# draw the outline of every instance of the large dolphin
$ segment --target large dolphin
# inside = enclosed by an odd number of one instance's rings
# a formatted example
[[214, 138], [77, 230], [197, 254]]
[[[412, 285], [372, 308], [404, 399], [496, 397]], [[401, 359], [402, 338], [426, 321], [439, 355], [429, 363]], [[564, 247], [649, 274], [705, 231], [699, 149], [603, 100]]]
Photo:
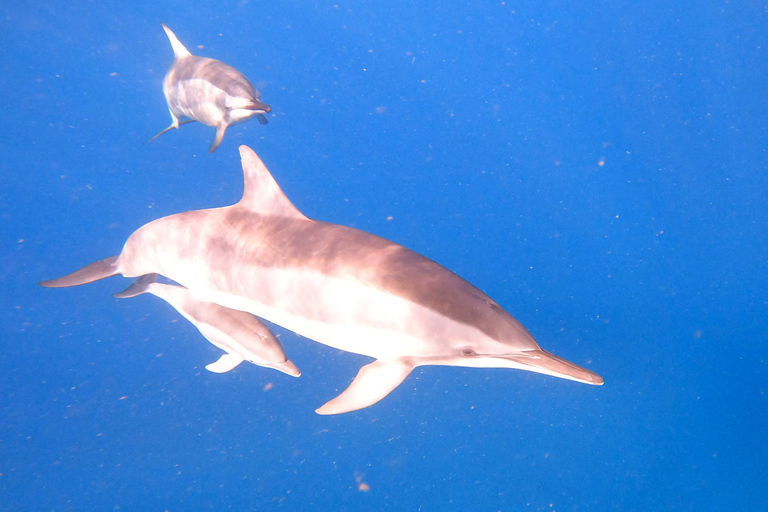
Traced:
[[[192, 55], [167, 26], [163, 24], [164, 29], [171, 43], [175, 56], [173, 64], [164, 78], [163, 88], [172, 119], [171, 125], [156, 135], [153, 140], [168, 131], [188, 122], [197, 121], [216, 128], [216, 136], [209, 149], [211, 153], [215, 151], [221, 142], [229, 126], [246, 121], [255, 115], [261, 124], [267, 124], [267, 119], [263, 114], [271, 111], [270, 106], [260, 101], [260, 94], [242, 74], [232, 67], [217, 60]], [[185, 117], [190, 119], [180, 123], [180, 119]]]
[[595, 385], [604, 383], [600, 376], [541, 349], [530, 333], [504, 309], [477, 288], [439, 264], [398, 244], [356, 229], [308, 219], [287, 199], [259, 157], [247, 146], [239, 146], [245, 178], [243, 199], [229, 207], [190, 211], [158, 219], [141, 227], [129, 237], [119, 257], [111, 257], [91, 264], [67, 276], [40, 283], [48, 287], [72, 287], [119, 274], [130, 278], [156, 272], [184, 285], [201, 300], [252, 313], [299, 334], [338, 349], [373, 357], [377, 360], [363, 367], [347, 389], [316, 411], [321, 414], [335, 414], [357, 410], [375, 404], [398, 386], [417, 365], [436, 365], [522, 369]]
[[188, 320], [215, 346], [225, 351], [219, 360], [206, 366], [209, 371], [217, 373], [228, 372], [246, 360], [259, 366], [272, 368], [295, 377], [300, 376], [300, 371], [285, 355], [282, 346], [266, 325], [249, 313], [223, 307], [213, 303], [200, 301], [188, 290], [180, 286], [156, 282], [157, 274], [148, 274], [141, 277], [124, 291], [114, 295], [118, 298], [129, 298], [145, 293], [150, 293], [166, 301]]

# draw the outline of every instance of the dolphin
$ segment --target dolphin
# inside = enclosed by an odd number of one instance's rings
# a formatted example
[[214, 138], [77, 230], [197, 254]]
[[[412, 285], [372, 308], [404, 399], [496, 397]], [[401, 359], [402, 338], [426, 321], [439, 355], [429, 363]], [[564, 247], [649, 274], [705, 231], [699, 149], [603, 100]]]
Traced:
[[206, 366], [207, 370], [217, 373], [228, 372], [246, 360], [259, 366], [273, 368], [296, 378], [301, 374], [297, 367], [285, 356], [282, 346], [266, 325], [249, 313], [230, 309], [211, 303], [198, 300], [186, 289], [180, 286], [156, 282], [157, 274], [148, 274], [141, 277], [124, 291], [114, 295], [118, 298], [129, 298], [145, 293], [150, 293], [166, 301], [188, 320], [215, 346], [226, 352], [217, 361]]
[[[164, 78], [163, 89], [172, 119], [171, 125], [153, 137], [150, 142], [170, 130], [192, 121], [197, 121], [216, 128], [216, 135], [209, 149], [211, 153], [215, 151], [221, 142], [229, 125], [245, 122], [255, 115], [262, 125], [268, 122], [264, 114], [271, 111], [271, 107], [260, 101], [261, 95], [242, 74], [232, 67], [217, 60], [192, 55], [167, 26], [162, 24], [172, 46], [175, 56], [173, 64]], [[190, 119], [180, 123], [180, 119], [185, 117]]]
[[98, 261], [64, 277], [39, 283], [47, 287], [69, 287], [120, 274], [129, 278], [157, 272], [186, 287], [201, 300], [253, 314], [326, 345], [376, 359], [363, 367], [346, 390], [315, 411], [320, 414], [337, 414], [361, 409], [376, 403], [397, 387], [419, 365], [522, 369], [595, 385], [603, 384], [601, 376], [543, 350], [524, 326], [484, 293], [443, 266], [411, 250], [367, 232], [307, 218], [289, 201], [256, 153], [246, 146], [239, 146], [245, 179], [242, 200], [228, 207], [190, 211], [157, 219], [139, 228], [128, 239], [120, 255]]

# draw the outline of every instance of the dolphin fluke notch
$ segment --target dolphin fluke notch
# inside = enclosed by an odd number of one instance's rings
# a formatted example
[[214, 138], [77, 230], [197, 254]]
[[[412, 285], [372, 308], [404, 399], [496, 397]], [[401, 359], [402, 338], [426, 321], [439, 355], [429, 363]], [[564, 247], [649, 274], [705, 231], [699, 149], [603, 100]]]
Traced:
[[75, 272], [59, 278], [40, 282], [39, 285], [50, 288], [59, 288], [76, 286], [90, 283], [104, 278], [113, 276], [120, 273], [116, 265], [118, 256], [113, 256], [90, 264]]

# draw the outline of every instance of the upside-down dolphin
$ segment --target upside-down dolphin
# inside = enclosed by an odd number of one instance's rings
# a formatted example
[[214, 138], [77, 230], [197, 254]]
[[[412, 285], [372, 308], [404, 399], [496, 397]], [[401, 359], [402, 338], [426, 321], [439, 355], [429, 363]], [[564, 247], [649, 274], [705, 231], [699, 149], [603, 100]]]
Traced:
[[206, 366], [209, 371], [217, 373], [228, 372], [246, 360], [259, 366], [273, 368], [294, 377], [300, 376], [300, 371], [286, 356], [280, 343], [265, 324], [249, 313], [223, 307], [213, 303], [201, 301], [193, 296], [188, 290], [180, 286], [156, 282], [157, 274], [146, 274], [122, 292], [113, 295], [118, 298], [129, 298], [145, 293], [150, 293], [166, 301], [188, 320], [215, 346], [226, 352], [217, 361]]
[[[271, 111], [271, 107], [260, 101], [261, 95], [242, 74], [232, 67], [217, 60], [192, 55], [167, 26], [162, 24], [171, 44], [176, 58], [164, 79], [163, 88], [172, 119], [171, 125], [153, 137], [151, 141], [170, 130], [188, 122], [197, 121], [216, 128], [215, 138], [209, 149], [211, 153], [215, 151], [221, 142], [229, 125], [245, 122], [255, 115], [261, 124], [269, 122], [263, 114]], [[190, 119], [180, 123], [180, 117]]]
[[439, 264], [398, 244], [359, 230], [306, 218], [288, 199], [258, 156], [248, 146], [240, 146], [244, 178], [244, 197], [233, 206], [192, 211], [164, 217], [144, 225], [130, 236], [119, 256], [98, 261], [64, 277], [40, 283], [48, 287], [75, 286], [118, 274], [129, 278], [157, 272], [186, 287], [201, 300], [252, 313], [320, 343], [377, 359], [363, 367], [346, 390], [316, 410], [321, 414], [335, 414], [357, 410], [375, 404], [398, 386], [417, 365], [436, 365], [522, 369], [595, 385], [604, 383], [600, 376], [541, 349], [524, 326], [476, 287]]

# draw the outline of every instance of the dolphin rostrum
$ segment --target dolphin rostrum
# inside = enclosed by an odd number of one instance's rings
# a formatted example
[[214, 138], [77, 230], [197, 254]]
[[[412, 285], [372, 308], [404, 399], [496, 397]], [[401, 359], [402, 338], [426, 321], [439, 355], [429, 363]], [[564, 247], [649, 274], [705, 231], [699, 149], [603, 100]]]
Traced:
[[265, 324], [249, 313], [230, 309], [197, 299], [186, 289], [180, 286], [156, 282], [157, 274], [148, 274], [141, 277], [124, 291], [114, 295], [118, 298], [129, 298], [145, 293], [150, 293], [166, 301], [188, 320], [215, 346], [225, 351], [219, 360], [206, 366], [209, 371], [217, 373], [228, 372], [246, 360], [259, 366], [273, 368], [294, 377], [300, 376], [300, 372], [293, 362], [287, 359], [281, 345]]
[[[172, 119], [171, 125], [153, 137], [151, 141], [170, 130], [188, 122], [197, 121], [216, 128], [216, 136], [209, 149], [211, 153], [215, 151], [221, 142], [229, 126], [246, 121], [255, 115], [262, 125], [268, 122], [264, 114], [271, 111], [271, 107], [260, 101], [260, 94], [242, 74], [232, 67], [217, 60], [192, 55], [167, 26], [163, 24], [164, 29], [171, 43], [175, 56], [173, 64], [164, 78], [163, 88]], [[180, 123], [180, 117], [190, 119]]]
[[252, 313], [320, 343], [377, 359], [363, 367], [347, 389], [316, 411], [321, 414], [335, 414], [357, 410], [375, 404], [398, 386], [416, 366], [425, 365], [522, 369], [595, 385], [604, 383], [600, 376], [541, 349], [530, 333], [522, 325], [483, 292], [439, 264], [398, 244], [353, 228], [312, 220], [304, 216], [285, 196], [259, 157], [248, 146], [240, 146], [245, 185], [242, 199], [232, 206], [187, 212], [164, 217], [144, 225], [130, 236], [119, 256], [98, 261], [64, 277], [39, 283], [47, 287], [75, 286], [119, 274], [130, 278], [156, 272], [186, 287], [201, 300]]

